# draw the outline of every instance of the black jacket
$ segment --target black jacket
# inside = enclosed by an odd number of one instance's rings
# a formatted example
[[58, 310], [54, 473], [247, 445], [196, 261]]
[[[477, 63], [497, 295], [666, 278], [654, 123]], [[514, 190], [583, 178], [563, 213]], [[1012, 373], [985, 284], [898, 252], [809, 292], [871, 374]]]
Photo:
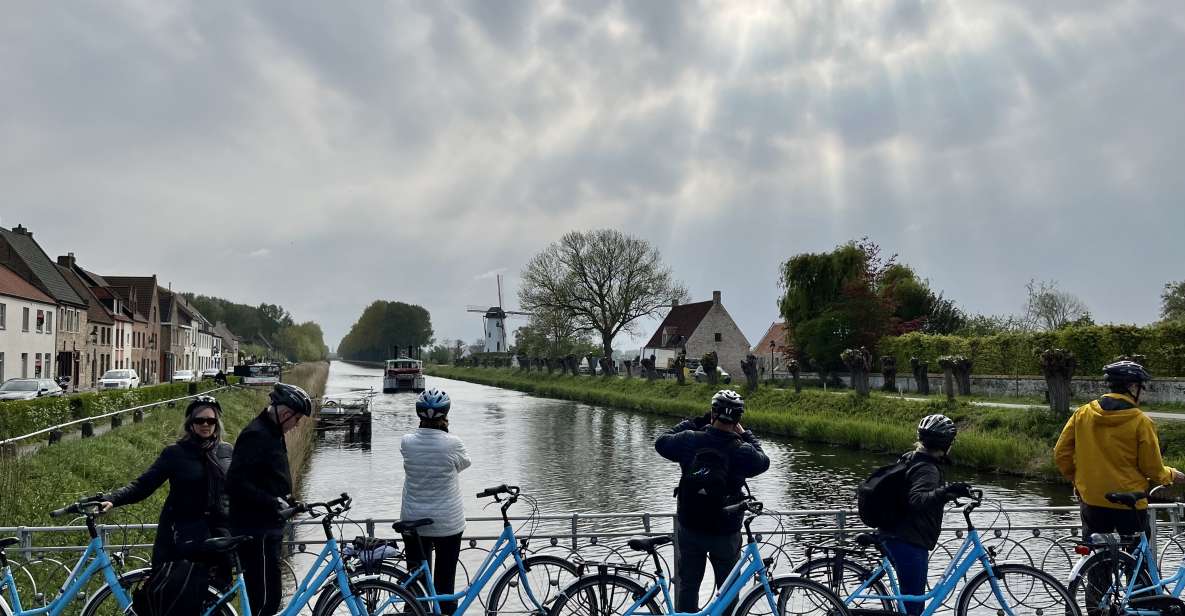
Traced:
[[[686, 472], [698, 450], [706, 448], [718, 449], [729, 457], [729, 490], [737, 499], [741, 496], [745, 480], [765, 472], [769, 466], [769, 460], [752, 432], [747, 430], [741, 435], [707, 426], [700, 428], [694, 420], [686, 420], [656, 438], [655, 449], [664, 458], [679, 463], [682, 471]], [[739, 513], [725, 518], [718, 534], [730, 534], [740, 531], [743, 516]], [[683, 525], [688, 523], [689, 513], [678, 507], [677, 516]]]
[[943, 473], [939, 465], [944, 462], [926, 453], [917, 451], [904, 454], [900, 460], [911, 463], [907, 473], [909, 489], [907, 503], [908, 514], [891, 526], [881, 531], [885, 535], [928, 550], [934, 550], [940, 534], [944, 510], [949, 497], [945, 494]]
[[[183, 534], [191, 533], [195, 526], [208, 530], [211, 535], [225, 534], [228, 524], [228, 503], [223, 489], [224, 483], [220, 478], [214, 478], [212, 487], [206, 465], [206, 451], [193, 441], [180, 441], [165, 448], [154, 463], [138, 478], [126, 486], [111, 492], [104, 497], [118, 507], [143, 501], [168, 481], [169, 493], [160, 513], [152, 558], [154, 565], [182, 558], [177, 549], [175, 533], [180, 527]], [[213, 450], [213, 460], [221, 468], [223, 476], [231, 465], [232, 447], [226, 443], [218, 443]]]
[[289, 498], [293, 489], [286, 445], [281, 428], [267, 416], [265, 410], [244, 428], [235, 441], [233, 458], [228, 475], [227, 486], [232, 527], [238, 532], [246, 532], [276, 530], [285, 526], [277, 514], [282, 507], [278, 498]]

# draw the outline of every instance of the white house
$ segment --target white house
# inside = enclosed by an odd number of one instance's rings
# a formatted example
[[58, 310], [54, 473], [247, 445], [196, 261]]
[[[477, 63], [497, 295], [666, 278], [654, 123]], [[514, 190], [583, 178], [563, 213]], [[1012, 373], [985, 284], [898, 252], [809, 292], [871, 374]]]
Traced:
[[0, 381], [12, 378], [51, 378], [55, 377], [54, 364], [55, 341], [53, 316], [58, 311], [54, 300], [6, 266], [0, 264]]
[[656, 367], [663, 369], [670, 366], [679, 351], [685, 349], [689, 363], [698, 361], [703, 354], [713, 350], [717, 353], [719, 366], [736, 379], [742, 374], [740, 364], [749, 352], [750, 346], [744, 335], [722, 304], [720, 291], [713, 291], [713, 300], [680, 305], [675, 303], [642, 351], [643, 356], [655, 355]]

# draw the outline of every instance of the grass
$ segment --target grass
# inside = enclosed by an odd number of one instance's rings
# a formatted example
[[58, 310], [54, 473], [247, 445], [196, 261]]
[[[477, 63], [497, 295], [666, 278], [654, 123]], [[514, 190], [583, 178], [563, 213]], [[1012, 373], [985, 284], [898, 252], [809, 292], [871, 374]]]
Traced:
[[[880, 452], [898, 452], [909, 448], [915, 440], [915, 425], [922, 416], [940, 412], [952, 417], [960, 427], [956, 463], [977, 470], [1046, 478], [1059, 477], [1052, 463], [1052, 448], [1064, 422], [1047, 411], [972, 406], [964, 400], [949, 404], [943, 400], [924, 402], [900, 400], [885, 394], [864, 399], [814, 390], [795, 391], [765, 387], [747, 395], [746, 426], [756, 431]], [[566, 399], [620, 409], [678, 417], [698, 416], [707, 410], [707, 402], [716, 388], [705, 384], [678, 385], [674, 380], [608, 379], [597, 377], [569, 377], [504, 369], [430, 366], [425, 370], [433, 375], [521, 391], [542, 397]], [[1160, 425], [1162, 440], [1173, 454], [1185, 451], [1185, 426]], [[1170, 460], [1185, 461], [1185, 457], [1169, 455]]]

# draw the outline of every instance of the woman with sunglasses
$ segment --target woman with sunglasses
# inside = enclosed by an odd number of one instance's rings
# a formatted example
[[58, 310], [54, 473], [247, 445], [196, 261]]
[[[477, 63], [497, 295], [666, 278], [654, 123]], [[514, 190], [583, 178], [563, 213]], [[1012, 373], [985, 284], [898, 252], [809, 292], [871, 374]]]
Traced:
[[137, 503], [149, 497], [167, 481], [169, 485], [169, 493], [161, 512], [153, 548], [152, 565], [154, 569], [170, 561], [201, 559], [199, 544], [209, 537], [227, 535], [228, 503], [225, 491], [226, 475], [231, 461], [233, 449], [231, 445], [222, 441], [221, 407], [215, 397], [198, 396], [187, 407], [181, 436], [177, 442], [166, 447], [152, 465], [138, 478], [127, 485], [104, 495], [104, 509]]

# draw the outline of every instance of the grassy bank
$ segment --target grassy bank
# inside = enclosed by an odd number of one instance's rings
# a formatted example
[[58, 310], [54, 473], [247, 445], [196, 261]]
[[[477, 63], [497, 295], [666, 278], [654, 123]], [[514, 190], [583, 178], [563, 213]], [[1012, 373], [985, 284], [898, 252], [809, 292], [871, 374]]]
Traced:
[[[179, 404], [173, 408], [163, 407], [148, 414], [141, 424], [129, 424], [96, 438], [65, 442], [44, 448], [25, 458], [0, 460], [0, 526], [43, 526], [63, 523], [49, 517], [47, 512], [82, 497], [122, 486], [136, 477], [154, 461], [162, 448], [176, 440], [179, 436], [184, 406]], [[219, 393], [218, 398], [223, 408], [227, 442], [232, 442], [239, 432], [267, 403], [267, 388], [233, 390]], [[106, 524], [137, 523], [154, 523], [168, 491], [167, 485], [146, 501], [120, 509], [103, 519]], [[322, 395], [328, 370], [328, 363], [301, 364], [285, 374], [285, 380], [305, 387], [315, 397]], [[313, 440], [313, 422], [307, 421], [288, 435], [290, 460], [297, 478], [306, 464]], [[122, 542], [123, 537], [113, 536], [113, 540]]]
[[[976, 407], [963, 402], [914, 402], [878, 396], [862, 400], [851, 395], [763, 388], [746, 396], [747, 408], [744, 423], [755, 431], [880, 452], [898, 452], [908, 449], [915, 440], [915, 425], [922, 416], [941, 412], [953, 418], [961, 428], [955, 456], [957, 464], [978, 470], [1050, 478], [1058, 476], [1052, 464], [1052, 448], [1064, 422], [1045, 411]], [[569, 377], [504, 369], [431, 366], [425, 370], [432, 375], [521, 391], [542, 397], [572, 400], [625, 410], [652, 413], [673, 417], [689, 417], [702, 414], [716, 388], [703, 384], [680, 385], [667, 379], [650, 383], [640, 379], [606, 379], [599, 377]], [[1185, 426], [1160, 425], [1161, 441], [1168, 446], [1170, 463], [1185, 463]]]

